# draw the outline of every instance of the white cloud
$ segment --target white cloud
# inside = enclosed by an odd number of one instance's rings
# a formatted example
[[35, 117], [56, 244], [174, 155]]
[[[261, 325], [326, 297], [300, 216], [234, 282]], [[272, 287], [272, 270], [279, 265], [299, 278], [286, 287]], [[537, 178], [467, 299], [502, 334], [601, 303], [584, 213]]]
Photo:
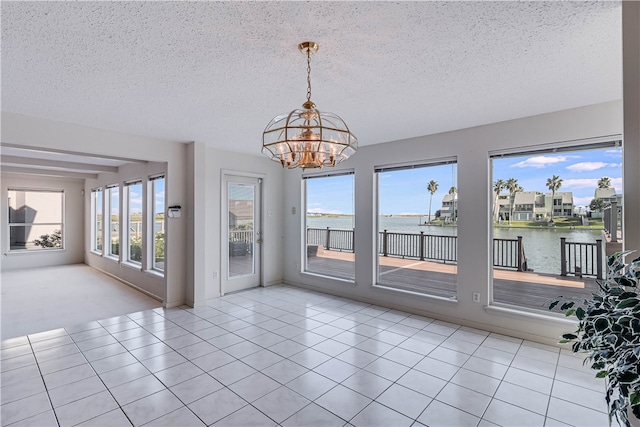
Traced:
[[573, 200], [574, 206], [578, 207], [581, 206], [588, 206], [593, 198], [594, 197], [585, 196], [587, 197], [574, 197]]
[[[561, 191], [568, 191], [578, 189], [583, 189], [590, 188], [594, 190], [597, 186], [598, 180], [601, 178], [583, 178], [581, 179], [569, 179], [563, 180], [562, 185]], [[616, 189], [617, 192], [621, 192], [622, 186], [622, 178], [611, 178], [611, 187]]]
[[338, 210], [329, 210], [321, 208], [314, 208], [306, 210], [308, 213], [325, 214], [332, 214], [339, 215], [343, 214], [343, 212]]
[[565, 168], [573, 172], [588, 172], [596, 170], [607, 167], [616, 167], [619, 165], [615, 163], [595, 162], [579, 162], [581, 163], [576, 163], [568, 166]]
[[534, 156], [510, 166], [513, 167], [525, 168], [528, 167], [539, 168], [543, 168], [547, 166], [567, 161], [568, 157], [564, 156]]

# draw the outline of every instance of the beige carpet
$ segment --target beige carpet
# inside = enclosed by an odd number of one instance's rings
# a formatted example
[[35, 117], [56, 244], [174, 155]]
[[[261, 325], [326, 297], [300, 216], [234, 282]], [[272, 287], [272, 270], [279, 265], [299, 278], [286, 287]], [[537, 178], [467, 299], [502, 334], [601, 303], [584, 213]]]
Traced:
[[1, 299], [1, 340], [83, 323], [162, 306], [162, 303], [84, 264], [2, 272], [0, 277]]

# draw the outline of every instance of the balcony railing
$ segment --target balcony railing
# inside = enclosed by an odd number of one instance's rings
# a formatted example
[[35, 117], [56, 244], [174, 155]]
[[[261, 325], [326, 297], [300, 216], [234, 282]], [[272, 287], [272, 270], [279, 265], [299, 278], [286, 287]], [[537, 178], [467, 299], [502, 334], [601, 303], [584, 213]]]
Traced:
[[601, 239], [597, 239], [595, 243], [567, 242], [565, 237], [560, 238], [561, 248], [561, 276], [573, 275], [577, 277], [589, 276], [603, 279], [603, 245]]
[[[378, 246], [380, 255], [385, 256], [434, 261], [440, 261], [446, 263], [457, 263], [457, 236], [432, 235], [421, 232], [419, 234], [390, 232], [385, 230], [378, 233]], [[345, 229], [333, 229], [307, 228], [307, 245], [314, 246], [323, 246], [325, 250], [333, 250], [353, 252], [353, 230]], [[494, 266], [502, 268], [513, 269], [520, 271], [526, 271], [527, 267], [522, 238], [516, 239], [494, 239]]]

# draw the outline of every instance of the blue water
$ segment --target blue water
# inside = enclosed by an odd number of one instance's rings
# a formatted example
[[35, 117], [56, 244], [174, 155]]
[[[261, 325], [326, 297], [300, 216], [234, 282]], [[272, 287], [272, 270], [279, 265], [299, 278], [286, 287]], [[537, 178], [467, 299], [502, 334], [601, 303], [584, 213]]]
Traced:
[[[601, 239], [601, 230], [580, 230], [558, 229], [551, 227], [541, 227], [540, 229], [524, 228], [494, 228], [493, 238], [515, 239], [519, 236], [523, 236], [523, 244], [528, 263], [528, 268], [532, 269], [537, 272], [559, 274], [560, 270], [560, 238], [564, 237], [571, 242], [595, 243], [596, 239]], [[379, 222], [379, 229], [391, 232], [413, 233], [417, 234], [422, 231], [426, 234], [439, 235], [456, 235], [457, 227], [427, 226], [419, 225], [420, 219], [416, 217], [380, 217]], [[324, 228], [353, 229], [353, 223], [352, 218], [336, 218], [308, 217], [307, 226], [313, 228]]]

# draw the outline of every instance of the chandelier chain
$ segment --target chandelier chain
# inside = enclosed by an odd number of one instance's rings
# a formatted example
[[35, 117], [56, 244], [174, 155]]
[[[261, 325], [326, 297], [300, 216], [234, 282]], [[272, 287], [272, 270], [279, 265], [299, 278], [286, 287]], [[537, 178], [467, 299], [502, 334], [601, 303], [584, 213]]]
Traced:
[[307, 101], [311, 102], [311, 83], [310, 74], [311, 70], [310, 61], [311, 52], [310, 49], [307, 49], [307, 81], [308, 85], [307, 90]]

